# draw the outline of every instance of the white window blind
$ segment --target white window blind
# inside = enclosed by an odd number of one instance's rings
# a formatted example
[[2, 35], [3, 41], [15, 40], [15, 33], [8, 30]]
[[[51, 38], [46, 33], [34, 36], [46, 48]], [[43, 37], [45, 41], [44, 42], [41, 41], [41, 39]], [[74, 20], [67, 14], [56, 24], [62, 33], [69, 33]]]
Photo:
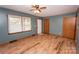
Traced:
[[23, 31], [27, 31], [31, 30], [31, 18], [29, 17], [22, 17], [23, 27]]
[[28, 31], [32, 30], [31, 27], [31, 18], [29, 17], [24, 17], [13, 15], [8, 15], [8, 23], [9, 29], [9, 33], [15, 33], [24, 31]]
[[21, 17], [19, 16], [12, 15], [8, 15], [8, 20], [9, 18], [8, 22], [9, 26], [9, 33], [13, 33], [20, 32], [22, 31], [21, 22]]

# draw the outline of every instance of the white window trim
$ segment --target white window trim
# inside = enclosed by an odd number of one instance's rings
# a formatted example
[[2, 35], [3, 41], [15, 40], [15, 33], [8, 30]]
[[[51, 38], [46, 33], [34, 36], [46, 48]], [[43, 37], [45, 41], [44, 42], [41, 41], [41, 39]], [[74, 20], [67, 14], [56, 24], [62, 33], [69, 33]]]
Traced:
[[23, 26], [23, 21], [24, 19], [23, 18], [27, 18], [28, 19], [29, 18], [30, 22], [30, 28], [31, 26], [30, 30], [24, 30], [23, 27], [22, 27], [23, 32], [24, 31], [31, 31], [32, 30], [31, 19], [30, 17], [22, 17], [21, 16], [22, 20], [22, 26]]
[[[25, 32], [32, 31], [32, 26], [31, 21], [31, 17], [25, 17], [14, 15], [10, 15], [9, 13], [8, 18], [8, 34], [14, 34], [22, 32]], [[10, 25], [9, 21], [9, 17], [19, 17], [21, 20], [21, 29], [20, 30], [22, 31], [10, 33], [9, 28], [10, 28], [9, 24]], [[31, 26], [30, 30], [23, 30], [23, 20], [22, 22], [23, 18], [29, 18], [30, 20], [30, 28]]]

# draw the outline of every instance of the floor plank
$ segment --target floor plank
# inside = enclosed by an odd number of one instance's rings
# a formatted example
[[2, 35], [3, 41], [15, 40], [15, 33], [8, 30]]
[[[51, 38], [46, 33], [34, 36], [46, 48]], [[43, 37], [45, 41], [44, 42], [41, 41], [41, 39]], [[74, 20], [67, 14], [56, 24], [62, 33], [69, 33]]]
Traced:
[[0, 53], [3, 54], [58, 54], [56, 53], [61, 54], [75, 54], [76, 52], [76, 48], [74, 40], [62, 37], [51, 35], [43, 34], [44, 35], [40, 35], [32, 36], [27, 38], [21, 39], [17, 41], [12, 43], [8, 43], [3, 45], [0, 45]]

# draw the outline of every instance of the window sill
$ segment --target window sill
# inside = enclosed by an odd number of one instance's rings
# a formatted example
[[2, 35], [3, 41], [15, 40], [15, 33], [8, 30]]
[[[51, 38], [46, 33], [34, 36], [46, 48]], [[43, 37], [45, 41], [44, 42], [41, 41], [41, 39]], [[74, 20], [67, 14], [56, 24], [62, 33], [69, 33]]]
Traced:
[[17, 34], [27, 32], [29, 32], [33, 30], [29, 30], [27, 31], [18, 32], [12, 33], [8, 33], [8, 35]]

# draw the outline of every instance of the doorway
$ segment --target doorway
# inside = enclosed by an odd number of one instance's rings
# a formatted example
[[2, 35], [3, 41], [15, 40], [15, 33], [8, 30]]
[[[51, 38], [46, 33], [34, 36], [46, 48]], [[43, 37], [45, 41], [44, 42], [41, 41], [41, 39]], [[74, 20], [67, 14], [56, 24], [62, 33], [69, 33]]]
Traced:
[[41, 19], [37, 19], [37, 34], [42, 34], [42, 20]]

